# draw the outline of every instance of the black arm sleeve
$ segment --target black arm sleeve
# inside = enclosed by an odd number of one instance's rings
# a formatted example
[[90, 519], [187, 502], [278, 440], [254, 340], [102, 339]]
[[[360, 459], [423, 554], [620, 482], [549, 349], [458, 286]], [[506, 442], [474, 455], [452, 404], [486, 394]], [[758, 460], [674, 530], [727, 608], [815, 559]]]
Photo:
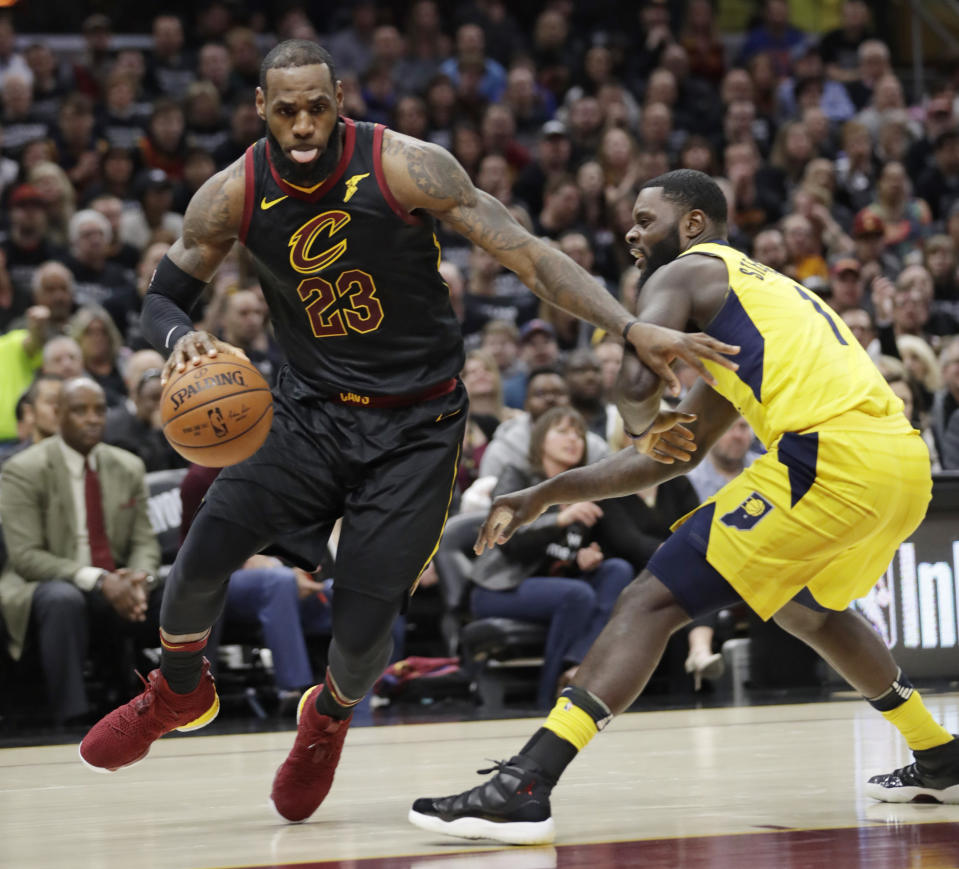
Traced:
[[153, 347], [165, 356], [169, 355], [172, 348], [178, 339], [195, 328], [189, 314], [207, 283], [190, 275], [164, 255], [154, 274], [148, 291], [143, 301], [141, 316], [141, 327], [144, 335]]

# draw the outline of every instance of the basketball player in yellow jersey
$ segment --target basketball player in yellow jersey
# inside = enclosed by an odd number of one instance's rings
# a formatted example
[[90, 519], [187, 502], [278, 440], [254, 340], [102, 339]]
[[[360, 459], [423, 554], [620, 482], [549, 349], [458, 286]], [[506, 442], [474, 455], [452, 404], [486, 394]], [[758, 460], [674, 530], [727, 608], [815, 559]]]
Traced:
[[910, 766], [870, 779], [865, 792], [878, 800], [901, 802], [921, 798], [959, 804], [959, 741], [936, 723], [874, 629], [847, 606], [874, 586], [898, 548], [921, 522], [931, 494], [929, 453], [902, 413], [902, 405], [843, 322], [802, 286], [731, 248], [725, 240], [727, 204], [719, 187], [703, 173], [680, 169], [652, 180], [639, 192], [627, 241], [643, 274], [637, 312], [641, 320], [680, 329], [692, 323], [717, 339], [741, 347], [736, 372], [710, 365], [716, 387], [699, 380], [675, 413], [659, 413], [662, 384], [632, 356], [625, 361], [619, 380], [625, 423], [638, 447], [495, 500], [477, 541], [477, 551], [507, 539], [517, 527], [539, 517], [549, 505], [623, 496], [680, 474], [689, 465], [660, 463], [671, 458], [685, 460], [692, 449], [679, 422], [689, 423], [701, 457], [741, 413], [749, 421], [769, 452], [679, 523], [639, 577], [622, 594], [611, 619], [545, 723], [514, 758], [499, 764], [493, 779], [457, 796], [416, 800], [409, 820], [432, 831], [519, 844], [547, 842], [554, 836], [548, 795], [569, 762], [612, 717], [632, 704], [657, 665], [670, 635], [689, 621], [741, 600], [810, 645], [903, 734], [916, 759]]

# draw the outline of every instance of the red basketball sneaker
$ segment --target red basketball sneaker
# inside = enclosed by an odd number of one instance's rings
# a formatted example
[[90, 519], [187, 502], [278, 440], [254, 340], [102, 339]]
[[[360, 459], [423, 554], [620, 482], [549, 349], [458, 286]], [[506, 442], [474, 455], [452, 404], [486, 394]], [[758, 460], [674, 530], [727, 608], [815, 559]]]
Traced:
[[307, 689], [300, 701], [297, 713], [297, 735], [290, 753], [275, 775], [270, 799], [278, 814], [285, 820], [296, 823], [304, 821], [315, 812], [329, 792], [352, 716], [344, 720], [338, 720], [316, 712], [315, 701], [323, 685]]
[[204, 658], [201, 678], [197, 687], [188, 694], [178, 694], [171, 690], [159, 669], [152, 670], [144, 681], [145, 688], [143, 692], [101, 719], [87, 734], [79, 746], [79, 758], [87, 766], [97, 772], [111, 772], [142, 760], [148, 753], [153, 742], [171, 730], [190, 731], [204, 727], [217, 717], [220, 705], [208, 659]]

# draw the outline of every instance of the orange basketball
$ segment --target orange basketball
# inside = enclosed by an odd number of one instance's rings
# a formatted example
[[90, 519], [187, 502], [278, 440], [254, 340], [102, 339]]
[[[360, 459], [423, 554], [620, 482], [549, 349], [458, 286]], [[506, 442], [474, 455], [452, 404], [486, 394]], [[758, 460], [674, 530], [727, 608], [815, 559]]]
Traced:
[[273, 414], [272, 398], [269, 386], [258, 370], [249, 362], [237, 356], [221, 354], [197, 367], [190, 366], [182, 373], [174, 373], [164, 388], [161, 399], [162, 429], [169, 442], [180, 455], [192, 462], [209, 467], [224, 467], [235, 464], [251, 456], [265, 441], [271, 425]]

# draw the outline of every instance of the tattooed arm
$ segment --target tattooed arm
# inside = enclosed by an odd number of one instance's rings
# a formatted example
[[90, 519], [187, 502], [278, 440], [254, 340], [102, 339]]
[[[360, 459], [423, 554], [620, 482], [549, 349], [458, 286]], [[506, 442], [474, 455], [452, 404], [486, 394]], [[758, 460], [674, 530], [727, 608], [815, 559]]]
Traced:
[[245, 191], [244, 159], [241, 158], [203, 184], [190, 201], [184, 219], [182, 237], [176, 241], [157, 267], [144, 301], [141, 319], [145, 335], [158, 350], [170, 353], [162, 378], [164, 383], [175, 370], [184, 370], [188, 362], [199, 365], [204, 355], [215, 356], [218, 350], [243, 355], [241, 351], [204, 332], [194, 330], [189, 313], [206, 283], [211, 279], [231, 248], [238, 235], [242, 220]]
[[240, 231], [245, 197], [245, 157], [241, 157], [232, 164], [207, 180], [196, 192], [188, 205], [184, 218], [182, 235], [169, 250], [168, 255], [177, 266], [193, 277], [208, 282], [229, 252]]
[[383, 147], [383, 162], [390, 188], [400, 203], [409, 210], [420, 209], [427, 211], [487, 251], [505, 266], [514, 271], [539, 297], [618, 335], [632, 318], [587, 272], [559, 251], [529, 233], [518, 224], [499, 201], [474, 187], [467, 174], [453, 156], [437, 146], [387, 132]]
[[567, 256], [522, 228], [499, 201], [474, 186], [461, 166], [451, 154], [436, 146], [388, 130], [383, 141], [382, 160], [387, 183], [398, 202], [409, 211], [420, 209], [430, 213], [491, 254], [503, 265], [516, 273], [537, 296], [618, 336], [632, 320], [626, 339], [635, 347], [640, 360], [657, 375], [678, 387], [678, 382], [668, 365], [674, 358], [682, 358], [711, 380], [700, 356], [728, 366], [732, 364], [720, 353], [736, 352], [732, 348], [703, 335], [688, 335], [636, 320], [588, 273]]

